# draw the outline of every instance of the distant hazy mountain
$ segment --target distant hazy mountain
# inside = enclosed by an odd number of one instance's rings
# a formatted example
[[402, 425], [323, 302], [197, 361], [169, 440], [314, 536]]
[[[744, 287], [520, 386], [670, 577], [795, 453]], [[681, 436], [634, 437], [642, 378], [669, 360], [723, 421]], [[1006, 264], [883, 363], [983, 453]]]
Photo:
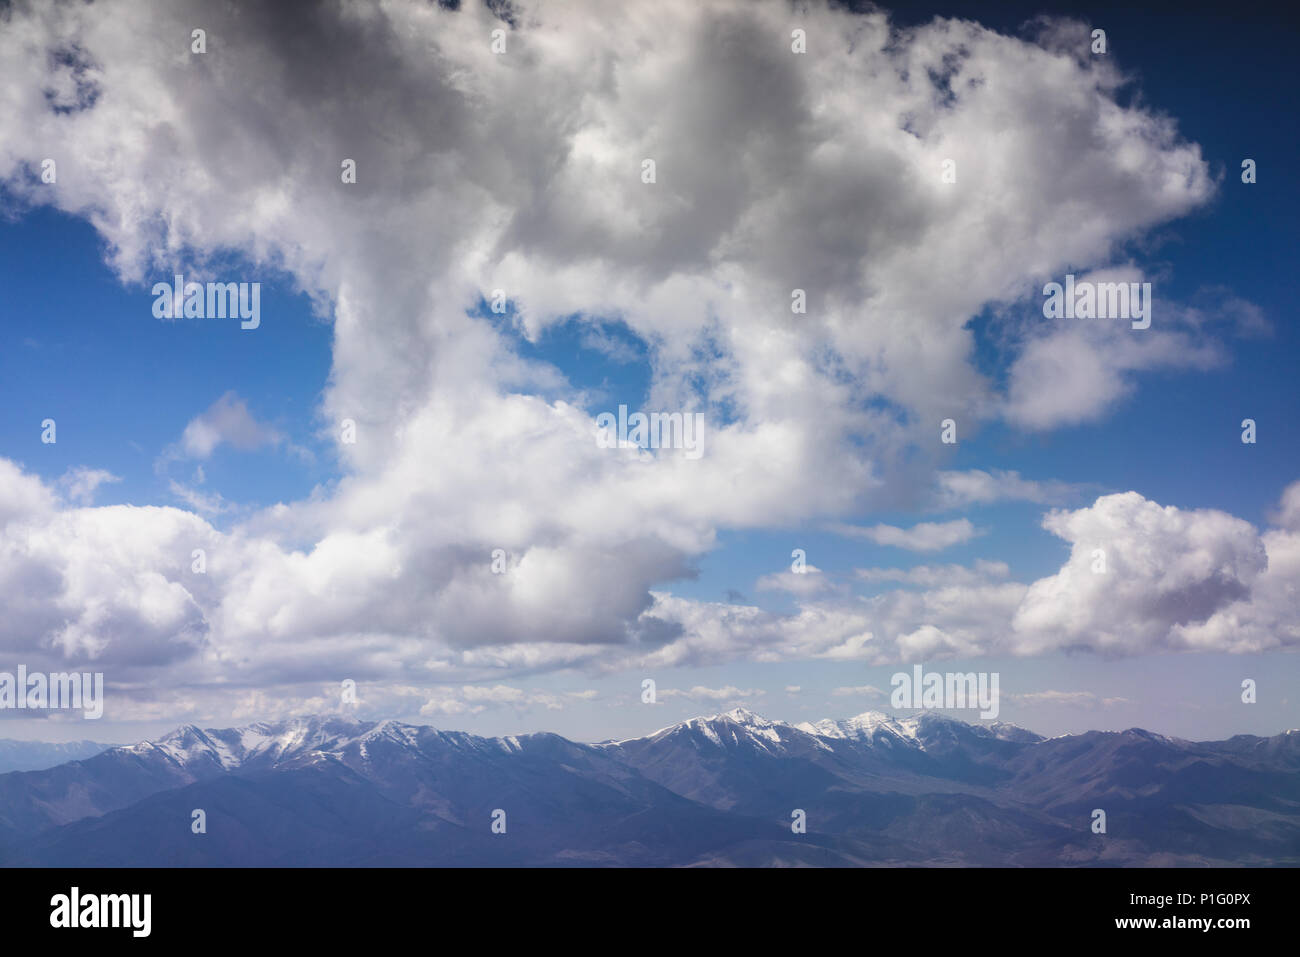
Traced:
[[87, 741], [52, 743], [0, 739], [0, 773], [27, 770], [40, 770], [68, 762], [90, 757], [113, 746]]
[[[49, 769], [0, 775], [0, 862], [11, 865], [67, 866], [682, 865], [1300, 865], [1300, 732], [1195, 744], [1136, 730], [1045, 739], [1010, 725], [975, 726], [931, 712], [900, 720], [881, 713], [795, 726], [739, 710], [679, 723], [647, 737], [585, 746], [548, 733], [490, 738], [393, 723], [323, 716], [219, 731], [186, 726], [165, 737]], [[191, 833], [193, 809], [206, 812], [206, 834]], [[1106, 834], [1091, 832], [1095, 808], [1106, 811]], [[790, 829], [796, 809], [807, 818], [806, 834]], [[505, 834], [491, 830], [496, 811], [505, 811]]]

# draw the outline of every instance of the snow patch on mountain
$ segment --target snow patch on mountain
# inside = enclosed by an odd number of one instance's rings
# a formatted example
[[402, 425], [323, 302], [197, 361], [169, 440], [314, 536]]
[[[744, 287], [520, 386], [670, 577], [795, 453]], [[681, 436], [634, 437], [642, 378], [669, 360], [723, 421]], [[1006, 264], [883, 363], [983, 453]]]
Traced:
[[[185, 770], [200, 771], [205, 767], [232, 770], [248, 765], [274, 767], [297, 761], [344, 760], [347, 753], [369, 762], [379, 741], [404, 749], [418, 749], [432, 742], [458, 749], [518, 754], [525, 751], [533, 734], [487, 738], [394, 721], [363, 721], [351, 716], [327, 715], [251, 724], [240, 728], [217, 730], [185, 725], [155, 742], [144, 741], [119, 750], [140, 755], [158, 753]], [[1008, 723], [970, 724], [940, 713], [924, 712], [901, 718], [873, 710], [848, 718], [794, 724], [767, 718], [741, 706], [718, 714], [697, 717], [666, 727], [646, 737], [604, 742], [596, 747], [616, 748], [630, 741], [655, 741], [673, 733], [687, 736], [699, 746], [725, 749], [748, 747], [776, 756], [814, 748], [828, 752], [847, 745], [925, 750], [939, 741], [951, 742], [954, 735], [967, 734], [1019, 743], [1034, 743], [1044, 738]]]

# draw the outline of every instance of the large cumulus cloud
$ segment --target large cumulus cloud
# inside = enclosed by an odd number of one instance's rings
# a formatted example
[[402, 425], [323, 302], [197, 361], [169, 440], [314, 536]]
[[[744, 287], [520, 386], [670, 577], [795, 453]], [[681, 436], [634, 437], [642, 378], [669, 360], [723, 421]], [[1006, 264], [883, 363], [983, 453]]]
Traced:
[[[0, 35], [0, 177], [9, 195], [86, 217], [106, 239], [111, 267], [141, 290], [180, 271], [200, 279], [237, 252], [245, 281], [288, 276], [333, 320], [333, 366], [319, 403], [323, 434], [353, 419], [358, 441], [337, 446], [343, 477], [329, 492], [262, 512], [223, 532], [181, 509], [61, 509], [40, 483], [9, 468], [4, 543], [7, 612], [19, 605], [25, 624], [7, 643], [185, 671], [177, 684], [319, 681], [336, 674], [415, 678], [729, 655], [842, 654], [868, 647], [889, 615], [912, 627], [894, 640], [914, 653], [985, 647], [961, 594], [935, 593], [915, 608], [809, 608], [791, 621], [754, 609], [687, 603], [666, 589], [724, 530], [843, 518], [911, 496], [918, 475], [942, 463], [938, 420], [1021, 422], [1053, 389], [1035, 370], [1044, 339], [1028, 335], [1010, 396], [974, 368], [969, 318], [990, 303], [1015, 303], [1070, 265], [1106, 265], [1128, 239], [1197, 208], [1214, 192], [1206, 163], [1168, 120], [1116, 100], [1124, 77], [1109, 59], [1088, 56], [1086, 28], [1063, 22], [1025, 39], [946, 19], [900, 31], [882, 14], [731, 0], [616, 5], [546, 0], [513, 4], [508, 24], [484, 5], [116, 2], [10, 5]], [[702, 410], [710, 423], [703, 458], [598, 448], [585, 396], [550, 366], [522, 359], [516, 344], [576, 315], [578, 323], [619, 319], [648, 349], [651, 408]], [[1124, 357], [1121, 371], [1204, 364], [1211, 346], [1186, 329], [1150, 329], [1143, 344], [1094, 343], [1095, 354]], [[1216, 601], [1242, 598], [1262, 572], [1233, 550]], [[1009, 617], [1026, 587], [1002, 582], [977, 593], [980, 612]], [[1102, 397], [1030, 422], [1037, 428], [1098, 414], [1124, 382]], [[1038, 616], [1029, 644], [1077, 643], [1070, 624]], [[513, 302], [508, 319], [485, 319], [475, 307], [498, 288]], [[208, 548], [210, 569], [199, 582], [188, 572], [191, 549]], [[1186, 640], [1213, 645], [1217, 630], [1188, 618]], [[58, 183], [41, 184], [35, 172], [45, 157], [58, 160]], [[806, 290], [808, 314], [791, 314], [792, 289]], [[807, 31], [808, 53], [790, 52], [793, 28]], [[207, 31], [207, 53], [189, 52], [194, 28]], [[1036, 622], [1033, 588], [1015, 620]], [[340, 182], [342, 160], [356, 160], [357, 183]], [[492, 53], [491, 31], [507, 30], [506, 53]], [[642, 183], [642, 160], [656, 161], [657, 182]], [[495, 549], [508, 556], [504, 575], [489, 567]], [[941, 181], [944, 160], [955, 162], [956, 183]]]
[[714, 664], [742, 657], [769, 661], [811, 657], [847, 659], [878, 665], [991, 655], [1026, 656], [1062, 651], [1084, 651], [1113, 656], [1202, 651], [1253, 653], [1295, 649], [1300, 642], [1300, 529], [1293, 508], [1300, 495], [1300, 481], [1285, 490], [1277, 526], [1261, 530], [1223, 511], [1162, 506], [1134, 492], [1102, 496], [1088, 507], [1047, 512], [1042, 527], [1070, 544], [1069, 558], [1055, 574], [1027, 583], [1008, 581], [1006, 564], [979, 560], [972, 566], [922, 566], [912, 569], [858, 569], [854, 577], [860, 582], [914, 585], [846, 595], [819, 576], [794, 614], [778, 615], [754, 607], [686, 602], [668, 595], [659, 596], [657, 613], [686, 620], [686, 632], [648, 659], [660, 663]]

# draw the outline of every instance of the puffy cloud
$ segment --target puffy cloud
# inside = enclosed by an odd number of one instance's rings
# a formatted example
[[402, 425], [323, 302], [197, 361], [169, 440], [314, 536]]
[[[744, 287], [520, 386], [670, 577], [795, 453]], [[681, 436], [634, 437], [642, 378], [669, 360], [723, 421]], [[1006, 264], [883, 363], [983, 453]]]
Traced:
[[[115, 717], [175, 714], [236, 717], [270, 701], [274, 714], [332, 706], [344, 676], [365, 684], [365, 704], [432, 714], [476, 713], [491, 706], [559, 708], [583, 695], [525, 691], [491, 678], [567, 669], [601, 671], [821, 658], [877, 665], [984, 655], [1030, 655], [1072, 648], [1123, 656], [1164, 650], [1255, 651], [1300, 646], [1300, 534], [1281, 527], [1260, 531], [1220, 511], [1165, 508], [1132, 493], [1104, 496], [1085, 509], [1049, 512], [1043, 526], [1071, 543], [1071, 555], [1058, 573], [1027, 585], [1007, 580], [1003, 563], [873, 570], [865, 578], [917, 586], [869, 596], [808, 596], [788, 615], [751, 606], [694, 601], [658, 591], [617, 642], [538, 641], [458, 645], [432, 616], [426, 633], [412, 633], [403, 605], [404, 556], [391, 530], [331, 535], [308, 550], [287, 550], [237, 530], [222, 533], [187, 511], [129, 506], [65, 509], [33, 478], [3, 462], [0, 473], [12, 500], [28, 502], [33, 514], [8, 523], [0, 540], [0, 585], [8, 612], [0, 633], [5, 652], [37, 669], [71, 662], [108, 671]], [[1093, 572], [1096, 547], [1106, 550], [1106, 572]], [[434, 685], [393, 687], [394, 675]], [[193, 550], [204, 549], [206, 569], [195, 572]], [[715, 694], [741, 698], [750, 692], [726, 687]], [[462, 677], [485, 685], [448, 685], [447, 678]], [[429, 608], [441, 608], [438, 591], [425, 596]], [[325, 693], [300, 690], [325, 681]]]
[[[1007, 566], [994, 562], [977, 564], [974, 570], [955, 566], [859, 570], [862, 579], [923, 585], [920, 590], [896, 589], [868, 597], [802, 600], [796, 613], [784, 615], [745, 606], [690, 602], [661, 594], [653, 613], [681, 625], [683, 633], [647, 658], [662, 664], [713, 664], [743, 656], [764, 662], [809, 657], [859, 661], [871, 665], [988, 655], [1027, 656], [1071, 649], [1119, 656], [1168, 651], [1255, 652], [1300, 647], [1300, 534], [1286, 529], [1257, 530], [1247, 522], [1219, 511], [1161, 506], [1132, 492], [1100, 497], [1090, 506], [1072, 511], [1054, 510], [1044, 518], [1043, 527], [1071, 543], [1070, 557], [1057, 573], [1028, 584], [1004, 580]], [[1105, 571], [1093, 572], [1097, 548], [1105, 551]], [[1284, 503], [1293, 499], [1295, 484], [1284, 494]]]
[[817, 566], [806, 565], [802, 572], [787, 570], [762, 576], [757, 581], [755, 586], [758, 591], [782, 591], [804, 596], [812, 595], [828, 590], [834, 586]]
[[[1043, 521], [1044, 528], [1071, 543], [1071, 557], [1057, 574], [1033, 583], [1014, 617], [1015, 647], [1022, 652], [1052, 647], [1085, 647], [1104, 652], [1196, 648], [1198, 631], [1215, 614], [1248, 598], [1270, 563], [1266, 543], [1250, 523], [1215, 510], [1183, 510], [1158, 505], [1133, 492], [1101, 497], [1090, 507], [1071, 512], [1053, 511]], [[1225, 635], [1206, 646], [1243, 650], [1247, 639]]]
[[248, 410], [245, 401], [232, 392], [227, 392], [202, 413], [187, 424], [180, 439], [178, 452], [189, 458], [207, 459], [219, 445], [228, 444], [240, 450], [248, 450], [279, 443], [283, 439], [273, 428], [256, 420]]
[[50, 520], [56, 508], [57, 496], [37, 478], [23, 471], [19, 465], [7, 459], [0, 458], [0, 528], [13, 521], [25, 522]]
[[[10, 522], [0, 540], [0, 588], [4, 588], [6, 612], [0, 625], [0, 645], [11, 655], [23, 655], [33, 666], [45, 660], [88, 662], [117, 666], [129, 672], [195, 658], [205, 645], [209, 624], [204, 608], [210, 609], [214, 591], [190, 571], [192, 549], [212, 547], [217, 534], [201, 520], [184, 511], [151, 507], [115, 506], [40, 512]], [[20, 485], [35, 481], [22, 475]]]
[[1300, 481], [1296, 481], [1287, 486], [1282, 495], [1279, 503], [1272, 516], [1272, 520], [1277, 526], [1290, 532], [1300, 532]]
[[[987, 621], [1010, 621], [1026, 586], [988, 583], [802, 608], [793, 616], [679, 599], [666, 590], [724, 530], [841, 519], [911, 485], [911, 463], [940, 454], [914, 423], [1002, 414], [1034, 427], [1101, 409], [1132, 380], [1106, 376], [1210, 357], [1211, 348], [1191, 338], [1100, 342], [1026, 338], [1009, 399], [973, 367], [969, 318], [990, 303], [1021, 301], [1031, 284], [1074, 263], [1105, 263], [1124, 240], [1203, 205], [1214, 191], [1203, 159], [1166, 118], [1115, 100], [1123, 75], [1107, 58], [1080, 57], [1087, 35], [1069, 23], [1024, 40], [951, 19], [899, 30], [884, 15], [814, 5], [798, 13], [778, 2], [666, 0], [653, 8], [555, 0], [515, 3], [506, 55], [491, 54], [492, 9], [403, 3], [294, 5], [110, 2], [12, 7], [0, 36], [0, 179], [13, 196], [87, 218], [105, 239], [111, 264], [126, 283], [201, 277], [235, 252], [241, 281], [288, 277], [334, 322], [333, 366], [319, 408], [325, 428], [354, 419], [357, 443], [337, 446], [344, 474], [327, 492], [246, 518], [223, 534], [180, 509], [62, 509], [40, 482], [0, 460], [0, 574], [9, 646], [181, 669], [186, 682], [274, 683], [417, 672], [455, 680], [560, 668], [812, 655], [954, 651], [988, 646]], [[599, 447], [586, 397], [551, 366], [521, 358], [518, 345], [568, 321], [584, 326], [586, 349], [618, 362], [630, 357], [599, 331], [620, 319], [652, 373], [647, 408], [705, 412], [709, 425], [704, 457]], [[190, 458], [277, 440], [232, 394], [187, 425], [179, 447]], [[944, 503], [1048, 499], [1055, 491], [1009, 473], [946, 473]], [[1053, 357], [1076, 347], [1096, 367], [1067, 390], [1078, 408], [1029, 413]], [[967, 521], [870, 532], [902, 547], [939, 548], [975, 534]], [[498, 287], [514, 304], [508, 317], [484, 318], [476, 307]], [[223, 500], [177, 483], [176, 493], [200, 511], [221, 511]], [[186, 572], [192, 548], [208, 548], [210, 571], [197, 579]], [[789, 53], [792, 26], [807, 29], [815, 56]], [[191, 55], [187, 40], [196, 22], [208, 29], [208, 53]], [[46, 155], [59, 161], [57, 185], [31, 175]], [[1081, 641], [1043, 610], [1038, 631]], [[807, 292], [808, 315], [790, 314], [792, 289]], [[340, 182], [342, 160], [357, 161], [357, 183]], [[656, 160], [656, 183], [641, 182], [643, 159]], [[957, 184], [939, 179], [947, 158], [957, 162]], [[141, 323], [156, 322], [142, 293]]]

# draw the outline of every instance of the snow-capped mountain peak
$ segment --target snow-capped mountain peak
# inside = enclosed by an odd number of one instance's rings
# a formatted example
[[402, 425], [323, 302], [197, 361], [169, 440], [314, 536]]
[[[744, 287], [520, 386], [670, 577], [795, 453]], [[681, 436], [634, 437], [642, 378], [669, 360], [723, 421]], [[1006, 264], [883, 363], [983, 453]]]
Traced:
[[770, 720], [743, 707], [736, 707], [729, 711], [698, 720], [714, 721], [725, 720], [748, 727], [759, 728], [766, 728], [785, 724], [785, 722]]
[[226, 729], [203, 729], [193, 724], [185, 725], [154, 741], [143, 741], [122, 750], [139, 755], [159, 754], [183, 768], [195, 770], [215, 765], [227, 771], [253, 762], [274, 765], [303, 756], [340, 751], [353, 741], [379, 731], [381, 726], [396, 724], [391, 722], [367, 722], [348, 715], [320, 715], [272, 722], [259, 722], [242, 727]]
[[761, 750], [774, 753], [783, 750], [791, 738], [801, 733], [784, 721], [771, 720], [741, 706], [725, 712], [692, 718], [664, 728], [646, 737], [609, 742], [608, 746], [620, 746], [630, 742], [659, 740], [673, 734], [683, 735], [710, 742], [713, 746], [727, 748], [749, 744]]
[[146, 741], [116, 750], [140, 757], [161, 758], [185, 775], [202, 777], [213, 772], [246, 769], [269, 769], [332, 761], [358, 768], [384, 754], [389, 761], [403, 752], [449, 749], [453, 750], [516, 754], [527, 751], [538, 736], [526, 734], [487, 738], [463, 732], [445, 732], [429, 726], [407, 724], [390, 719], [380, 721], [362, 720], [350, 715], [326, 714], [250, 724], [240, 727], [216, 730], [186, 725], [154, 741]]
[[1011, 724], [999, 721], [988, 725], [968, 723], [941, 712], [925, 711], [901, 718], [877, 711], [870, 711], [845, 719], [826, 719], [794, 725], [798, 729], [824, 738], [857, 742], [869, 746], [893, 746], [899, 744], [924, 750], [937, 739], [963, 733], [1012, 742], [1029, 743], [1040, 740], [1040, 736]]
[[827, 738], [854, 740], [870, 740], [878, 730], [886, 729], [901, 737], [902, 731], [896, 727], [895, 719], [883, 712], [869, 711], [843, 720], [823, 719], [814, 723], [804, 722], [794, 726], [808, 733]]

